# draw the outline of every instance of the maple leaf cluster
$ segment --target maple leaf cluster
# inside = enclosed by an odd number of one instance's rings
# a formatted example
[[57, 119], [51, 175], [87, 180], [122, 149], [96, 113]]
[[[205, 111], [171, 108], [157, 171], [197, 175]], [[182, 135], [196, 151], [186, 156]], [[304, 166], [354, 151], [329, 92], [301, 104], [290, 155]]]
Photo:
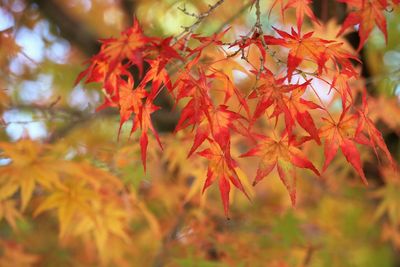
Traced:
[[[315, 23], [319, 23], [310, 8], [311, 0], [293, 1], [276, 0], [273, 5], [280, 4], [282, 16], [288, 9], [296, 9], [297, 27], [287, 31], [273, 27], [275, 35], [265, 35], [257, 22], [250, 33], [230, 42], [225, 41], [229, 29], [210, 36], [201, 36], [188, 30], [177, 38], [160, 38], [146, 36], [135, 18], [132, 27], [121, 33], [120, 37], [101, 40], [101, 51], [90, 59], [88, 68], [79, 75], [77, 81], [102, 83], [105, 102], [98, 108], [113, 107], [118, 108], [120, 113], [120, 129], [129, 119], [133, 120], [131, 133], [140, 132], [139, 140], [143, 165], [146, 170], [146, 157], [150, 131], [162, 149], [162, 143], [151, 119], [151, 115], [161, 108], [154, 103], [162, 91], [166, 90], [175, 103], [175, 107], [180, 109], [180, 117], [174, 132], [182, 131], [193, 138], [193, 144], [187, 156], [192, 156], [195, 152], [208, 161], [208, 169], [203, 191], [214, 183], [218, 183], [225, 212], [228, 216], [230, 190], [232, 185], [248, 196], [238, 173], [239, 165], [236, 157], [231, 154], [234, 133], [251, 149], [240, 157], [257, 157], [260, 164], [253, 184], [258, 183], [275, 169], [288, 191], [294, 205], [296, 201], [296, 168], [308, 169], [318, 176], [328, 167], [340, 148], [346, 159], [367, 185], [367, 180], [363, 171], [358, 145], [370, 146], [378, 156], [378, 149], [382, 150], [393, 166], [395, 165], [380, 133], [369, 118], [366, 92], [362, 93], [362, 106], [356, 105], [356, 93], [351, 90], [348, 80], [360, 78], [355, 65], [359, 63], [357, 55], [345, 50], [340, 42], [315, 37], [313, 32], [302, 33], [302, 25], [306, 16]], [[386, 36], [386, 25], [383, 13], [389, 5], [387, 1], [340, 0], [347, 3], [351, 10], [338, 35], [351, 26], [359, 24], [360, 48], [364, 45], [375, 23]], [[329, 93], [338, 95], [341, 102], [341, 111], [338, 117], [332, 113], [320, 96], [321, 90], [315, 87], [315, 79], [330, 86]], [[310, 143], [316, 146], [323, 146], [325, 159], [323, 166], [320, 170], [304, 155], [303, 146]], [[235, 82], [233, 70], [228, 68], [229, 64], [240, 65], [239, 69], [254, 81], [254, 85], [247, 90], [239, 89]], [[251, 50], [259, 51], [260, 62], [250, 62], [246, 55]], [[261, 126], [266, 121], [275, 124], [269, 132], [260, 132]], [[207, 55], [211, 49], [217, 56], [211, 61]], [[286, 51], [287, 56], [276, 55], [275, 50]], [[251, 66], [248, 70], [236, 62], [241, 61]], [[399, 1], [393, 1], [393, 5], [397, 5]]]
[[[129, 214], [126, 210], [117, 209], [121, 201], [118, 197], [122, 189], [122, 184], [120, 180], [108, 172], [94, 167], [88, 163], [71, 161], [62, 159], [53, 154], [49, 146], [25, 139], [13, 144], [0, 141], [0, 147], [3, 157], [10, 159], [12, 163], [2, 167], [0, 171], [0, 220], [5, 219], [15, 231], [17, 227], [17, 221], [23, 218], [21, 213], [17, 208], [17, 202], [13, 197], [18, 191], [20, 195], [20, 210], [24, 212], [32, 201], [35, 191], [48, 192], [47, 196], [43, 198], [34, 212], [34, 217], [48, 210], [56, 210], [60, 228], [60, 238], [64, 238], [69, 235], [78, 236], [91, 236], [100, 252], [106, 250], [106, 244], [113, 236], [129, 242], [129, 240], [122, 223], [127, 221]], [[0, 263], [4, 260], [0, 257]]]

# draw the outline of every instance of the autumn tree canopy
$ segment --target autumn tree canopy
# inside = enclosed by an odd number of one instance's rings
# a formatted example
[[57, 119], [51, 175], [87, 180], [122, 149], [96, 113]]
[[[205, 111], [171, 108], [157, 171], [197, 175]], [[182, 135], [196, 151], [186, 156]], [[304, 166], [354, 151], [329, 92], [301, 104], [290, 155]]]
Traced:
[[0, 10], [0, 61], [1, 73], [0, 110], [2, 117], [0, 176], [0, 266], [300, 266], [398, 266], [400, 244], [400, 184], [397, 163], [399, 156], [399, 105], [400, 67], [399, 60], [400, 12], [398, 0], [350, 0], [148, 1], [111, 1], [2, 0]]

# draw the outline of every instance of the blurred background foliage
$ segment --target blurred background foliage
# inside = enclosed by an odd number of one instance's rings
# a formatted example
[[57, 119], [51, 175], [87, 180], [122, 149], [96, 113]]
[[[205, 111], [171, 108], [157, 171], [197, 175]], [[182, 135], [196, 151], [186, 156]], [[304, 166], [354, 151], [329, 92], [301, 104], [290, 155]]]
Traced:
[[[133, 13], [137, 16], [145, 33], [151, 36], [179, 35], [183, 26], [192, 24], [194, 19], [178, 9], [185, 7], [189, 12], [204, 12], [213, 1], [136, 0], [0, 0], [0, 111], [1, 115], [0, 148], [0, 267], [50, 266], [193, 266], [348, 267], [400, 266], [400, 191], [399, 174], [384, 166], [379, 165], [367, 151], [361, 151], [370, 187], [364, 188], [343, 158], [337, 157], [319, 180], [305, 172], [300, 173], [298, 184], [298, 205], [293, 208], [279, 179], [274, 174], [254, 189], [247, 185], [252, 198], [251, 203], [240, 194], [232, 193], [231, 220], [227, 221], [223, 213], [218, 192], [214, 188], [202, 196], [200, 192], [206, 172], [203, 161], [199, 158], [185, 159], [191, 143], [184, 136], [172, 134], [162, 122], [175, 119], [173, 113], [160, 111], [154, 117], [166, 150], [162, 152], [155, 146], [150, 146], [147, 174], [143, 172], [136, 136], [128, 138], [129, 129], [124, 127], [122, 136], [117, 141], [118, 112], [114, 110], [94, 111], [103, 99], [99, 86], [74, 83], [86, 60], [99, 51], [98, 39], [116, 36], [132, 23]], [[386, 45], [382, 34], [376, 30], [361, 54], [364, 65], [364, 82], [373, 96], [370, 105], [371, 116], [383, 132], [391, 152], [399, 160], [400, 108], [400, 10], [391, 10], [387, 15], [389, 41]], [[250, 1], [227, 1], [197, 29], [205, 36], [232, 26], [230, 34], [238, 37], [246, 33], [256, 20]], [[334, 38], [339, 28], [335, 22], [343, 19], [345, 9], [336, 8], [333, 14], [323, 14], [321, 3], [330, 1], [314, 1], [314, 12], [327, 26], [304, 25], [324, 38]], [[281, 24], [278, 13], [267, 15], [272, 1], [262, 1], [263, 23], [266, 33], [272, 33], [272, 26]], [[239, 160], [246, 174], [253, 177], [257, 166], [255, 161]], [[249, 81], [235, 74], [235, 84], [242, 89], [249, 86]], [[345, 41], [349, 48], [358, 46], [350, 37]], [[310, 157], [317, 158], [321, 151], [307, 151]], [[295, 23], [295, 16], [286, 16], [286, 23]], [[236, 156], [243, 152], [238, 145], [232, 152]], [[61, 180], [62, 186], [55, 185]]]

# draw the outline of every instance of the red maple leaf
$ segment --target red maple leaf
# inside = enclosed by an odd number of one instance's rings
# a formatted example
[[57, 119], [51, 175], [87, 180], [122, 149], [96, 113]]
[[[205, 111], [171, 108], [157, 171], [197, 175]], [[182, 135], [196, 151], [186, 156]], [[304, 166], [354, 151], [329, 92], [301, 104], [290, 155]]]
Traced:
[[[274, 28], [274, 30], [283, 38], [277, 38], [272, 36], [266, 35], [264, 37], [265, 43], [271, 45], [280, 45], [286, 47], [290, 49], [289, 51], [287, 63], [288, 68], [287, 72], [288, 80], [290, 81], [293, 73], [296, 68], [306, 59], [310, 60], [316, 64], [320, 64], [325, 62], [327, 60], [321, 61], [321, 57], [326, 58], [324, 54], [326, 45], [335, 42], [313, 37], [312, 38], [313, 32], [309, 32], [303, 35], [295, 31], [292, 27], [291, 34]], [[323, 69], [323, 66], [319, 66], [319, 68]]]
[[305, 14], [308, 17], [314, 22], [318, 24], [320, 24], [319, 23], [312, 10], [310, 7], [311, 3], [312, 5], [312, 0], [289, 0], [285, 5], [284, 0], [275, 0], [271, 6], [270, 10], [270, 14], [275, 5], [279, 2], [281, 7], [281, 16], [283, 20], [284, 18], [284, 12], [290, 8], [292, 8], [296, 9], [297, 27], [299, 32], [301, 31], [301, 27], [303, 23], [304, 17]]
[[233, 185], [245, 194], [247, 198], [249, 198], [235, 170], [238, 165], [232, 158], [230, 154], [230, 142], [228, 141], [227, 145], [223, 149], [215, 142], [208, 138], [211, 147], [197, 153], [200, 155], [208, 159], [209, 163], [207, 174], [207, 178], [203, 187], [203, 192], [212, 184], [218, 179], [219, 181], [219, 188], [224, 208], [225, 214], [228, 218], [230, 185], [232, 182]]
[[311, 3], [312, 5], [312, 0], [289, 0], [287, 4], [285, 5], [284, 10], [286, 10], [290, 8], [294, 8], [296, 9], [296, 13], [298, 32], [302, 31], [301, 30], [301, 27], [303, 23], [304, 17], [304, 15], [306, 15], [314, 22], [318, 24], [320, 24], [319, 23], [313, 12], [310, 7]]
[[[390, 163], [393, 168], [395, 168], [395, 163], [392, 157], [390, 152], [387, 147], [381, 133], [375, 126], [372, 120], [368, 116], [368, 108], [367, 99], [365, 91], [364, 91], [362, 99], [362, 109], [358, 110], [359, 114], [359, 119], [358, 126], [356, 132], [356, 136], [359, 142], [372, 147], [377, 157], [379, 158], [378, 155], [377, 148], [379, 148], [383, 151]], [[367, 133], [369, 138], [369, 142], [363, 142], [363, 140], [367, 140], [362, 136], [364, 131]]]
[[146, 160], [148, 141], [148, 133], [149, 129], [152, 131], [159, 145], [162, 150], [162, 145], [157, 132], [154, 128], [151, 118], [151, 114], [159, 109], [159, 107], [154, 105], [152, 102], [154, 100], [154, 96], [149, 95], [146, 99], [145, 103], [139, 107], [139, 113], [134, 117], [134, 121], [133, 126], [131, 130], [131, 134], [135, 132], [139, 127], [141, 130], [140, 142], [141, 150], [141, 156], [144, 169], [146, 172]]
[[141, 81], [140, 85], [138, 87], [146, 88], [145, 87], [150, 81], [152, 85], [151, 93], [155, 94], [157, 95], [161, 89], [161, 85], [163, 84], [169, 91], [172, 91], [172, 85], [168, 73], [164, 67], [164, 60], [160, 58], [155, 59], [157, 60], [153, 60], [147, 59], [146, 62], [149, 63], [149, 69]]
[[363, 171], [359, 152], [356, 146], [355, 142], [356, 126], [358, 122], [357, 119], [359, 118], [354, 114], [348, 114], [349, 108], [350, 107], [346, 107], [342, 112], [339, 119], [337, 121], [331, 116], [327, 118], [321, 118], [327, 123], [320, 130], [320, 136], [325, 139], [324, 150], [325, 160], [323, 170], [325, 170], [328, 166], [337, 153], [339, 146], [347, 161], [350, 163], [360, 176], [364, 184], [368, 184], [367, 180]]
[[217, 108], [211, 108], [207, 111], [205, 111], [201, 121], [197, 123], [196, 128], [195, 126], [196, 132], [193, 144], [189, 152], [188, 157], [204, 142], [207, 138], [212, 137], [223, 150], [230, 142], [231, 130], [237, 130], [233, 123], [236, 120], [242, 117], [234, 112], [228, 110], [226, 105], [221, 105]]
[[[175, 45], [171, 45], [171, 40], [172, 42], [173, 38], [172, 36], [161, 40], [161, 42], [154, 42], [154, 47], [155, 49], [158, 53], [158, 57], [162, 59], [161, 61], [165, 62], [169, 62], [173, 59], [178, 59], [182, 61], [184, 61], [184, 59], [177, 51], [174, 46]], [[165, 66], [166, 65], [160, 65], [161, 68]]]
[[303, 35], [291, 28], [291, 34], [274, 28], [274, 29], [282, 38], [277, 38], [272, 36], [266, 35], [263, 37], [267, 45], [280, 45], [289, 48], [287, 63], [288, 68], [287, 73], [288, 80], [290, 81], [293, 73], [299, 66], [305, 60], [316, 63], [317, 67], [318, 75], [321, 75], [324, 71], [327, 72], [326, 63], [330, 60], [336, 65], [338, 69], [344, 69], [349, 73], [356, 75], [356, 72], [350, 60], [351, 59], [359, 61], [357, 57], [348, 52], [342, 48], [343, 44], [332, 40], [326, 40], [312, 36], [314, 32], [310, 32]]
[[132, 114], [138, 115], [143, 106], [143, 99], [147, 96], [147, 92], [143, 88], [139, 87], [135, 89], [133, 87], [133, 80], [128, 78], [127, 82], [121, 79], [119, 85], [119, 102], [120, 120], [120, 124], [118, 136], [119, 136], [121, 129], [122, 125], [132, 116]]
[[209, 94], [210, 89], [210, 85], [205, 74], [203, 70], [199, 70], [199, 78], [195, 79], [191, 74], [185, 72], [179, 77], [177, 81], [174, 85], [174, 89], [178, 91], [176, 99], [177, 104], [182, 98], [191, 98], [183, 108], [181, 112], [180, 118], [175, 129], [175, 132], [191, 126], [195, 127], [200, 125], [200, 124], [206, 117], [204, 111], [209, 109], [212, 105], [212, 101]]
[[121, 64], [122, 60], [128, 60], [130, 64], [138, 66], [140, 73], [142, 73], [143, 67], [143, 53], [144, 48], [152, 39], [144, 35], [139, 23], [135, 17], [132, 27], [122, 32], [119, 38], [101, 39], [102, 45], [99, 54], [105, 57], [109, 65], [107, 75], [115, 69], [117, 65]]
[[208, 138], [210, 137], [223, 149], [229, 144], [231, 135], [231, 131], [240, 132], [233, 123], [239, 119], [243, 119], [243, 117], [236, 113], [232, 111], [228, 110], [228, 107], [224, 105], [219, 105], [217, 108], [211, 107], [208, 110], [204, 111], [200, 121], [197, 121], [195, 126], [196, 132], [194, 140], [192, 147], [189, 152], [188, 157]]
[[375, 25], [379, 26], [378, 27], [384, 35], [386, 41], [387, 43], [387, 30], [386, 19], [383, 13], [388, 6], [387, 0], [338, 0], [341, 2], [347, 3], [348, 7], [355, 9], [355, 11], [350, 12], [343, 23], [341, 29], [337, 35], [341, 35], [346, 29], [352, 26], [359, 24], [359, 31], [360, 41], [358, 49], [359, 50], [363, 47]]
[[221, 147], [223, 150], [229, 143], [230, 137], [230, 133], [231, 129], [234, 130], [234, 121], [243, 118], [243, 117], [236, 113], [232, 111], [228, 110], [228, 106], [224, 105], [220, 105], [216, 108], [210, 109], [205, 112], [210, 126], [210, 130], [212, 134], [213, 138]]
[[308, 111], [311, 109], [321, 108], [313, 102], [301, 98], [310, 82], [310, 81], [300, 84], [284, 84], [285, 79], [276, 79], [270, 71], [266, 70], [260, 74], [259, 82], [260, 84], [250, 96], [251, 99], [258, 95], [258, 101], [252, 121], [253, 122], [263, 114], [271, 105], [273, 109], [271, 116], [277, 119], [282, 113], [284, 116], [286, 128], [289, 134], [292, 134], [292, 130], [296, 120], [301, 127], [309, 133], [311, 137], [318, 143], [320, 143], [320, 139], [318, 135], [318, 131], [312, 118]]
[[225, 95], [224, 100], [224, 104], [227, 104], [228, 100], [233, 96], [235, 96], [237, 100], [240, 104], [240, 107], [243, 107], [247, 114], [249, 114], [249, 108], [245, 99], [242, 94], [236, 87], [231, 80], [228, 75], [221, 71], [220, 71], [213, 68], [210, 69], [214, 72], [212, 74], [208, 75], [208, 78], [212, 79], [215, 83], [215, 81], [220, 81], [222, 84], [222, 86], [219, 86], [219, 91], [223, 91]]
[[317, 62], [318, 66], [318, 75], [320, 75], [324, 72], [328, 72], [327, 67], [326, 69], [326, 64], [328, 60], [332, 60], [333, 63], [336, 68], [336, 72], [340, 70], [347, 73], [350, 77], [357, 76], [358, 74], [355, 69], [351, 61], [352, 60], [359, 62], [361, 65], [361, 62], [358, 57], [347, 51], [343, 47], [343, 43], [334, 42], [330, 42], [320, 47], [320, 56]]
[[77, 84], [86, 77], [85, 82], [85, 83], [96, 82], [103, 82], [109, 66], [107, 61], [102, 57], [98, 55], [96, 55], [89, 60], [90, 64], [87, 68], [78, 75], [75, 81], [75, 85]]
[[[185, 97], [190, 97], [191, 99], [182, 110], [180, 119], [175, 130], [178, 131], [192, 125], [196, 132], [194, 142], [188, 156], [189, 156], [210, 136], [220, 145], [223, 150], [230, 140], [230, 134], [231, 130], [239, 132], [234, 125], [234, 121], [245, 118], [241, 115], [228, 109], [228, 105], [222, 105], [214, 106], [210, 97], [211, 84], [208, 80], [212, 78], [217, 78], [230, 79], [226, 76], [222, 76], [216, 72], [208, 76], [201, 69], [197, 80], [189, 74], [181, 77], [178, 84], [179, 91], [177, 97], [177, 101]], [[238, 91], [232, 88], [222, 87], [225, 92], [225, 100], [227, 101], [233, 93], [237, 94], [239, 101], [244, 101]], [[230, 87], [228, 80], [224, 80]], [[247, 104], [244, 104], [247, 111], [248, 109]]]
[[[296, 191], [295, 184], [296, 176], [294, 167], [305, 168], [313, 171], [316, 175], [320, 175], [318, 171], [299, 148], [295, 146], [293, 141], [286, 133], [278, 140], [265, 136], [263, 136], [257, 146], [241, 156], [242, 157], [256, 156], [260, 157], [260, 161], [255, 179], [252, 185], [255, 185], [265, 177], [269, 175], [272, 170], [276, 167], [280, 178], [283, 184], [284, 184], [288, 191], [293, 205], [295, 205], [296, 199]], [[289, 182], [286, 174], [289, 170], [293, 179], [292, 183]]]
[[309, 81], [304, 83], [292, 90], [290, 96], [287, 97], [286, 100], [287, 105], [292, 117], [295, 118], [299, 125], [310, 134], [310, 137], [315, 140], [320, 145], [320, 139], [318, 134], [318, 130], [310, 113], [309, 114], [309, 110], [316, 109], [321, 109], [323, 108], [309, 100], [302, 98], [303, 95], [307, 87]]
[[352, 77], [351, 73], [349, 73], [345, 70], [339, 72], [335, 72], [334, 75], [333, 79], [331, 83], [330, 90], [334, 89], [338, 92], [341, 97], [342, 103], [342, 105], [343, 109], [346, 105], [349, 97], [352, 103], [353, 98], [351, 90], [349, 83], [350, 78]]

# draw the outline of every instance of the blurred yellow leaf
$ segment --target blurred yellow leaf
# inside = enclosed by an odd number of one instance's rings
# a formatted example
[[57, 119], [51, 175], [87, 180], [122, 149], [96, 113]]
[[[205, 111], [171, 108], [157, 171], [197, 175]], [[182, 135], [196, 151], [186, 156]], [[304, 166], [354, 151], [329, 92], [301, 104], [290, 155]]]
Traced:
[[53, 209], [57, 209], [58, 219], [60, 226], [60, 237], [63, 237], [71, 227], [75, 226], [75, 223], [73, 219], [75, 219], [79, 216], [87, 217], [88, 216], [92, 217], [94, 215], [94, 211], [90, 206], [90, 201], [96, 198], [95, 192], [91, 190], [86, 187], [84, 181], [71, 181], [66, 184], [65, 188], [60, 188], [53, 191], [40, 205], [35, 211], [34, 214], [36, 216], [44, 211]]
[[21, 194], [21, 209], [24, 210], [31, 198], [36, 185], [39, 184], [48, 189], [52, 188], [55, 186], [62, 186], [59, 180], [59, 170], [61, 166], [68, 168], [68, 163], [64, 162], [60, 162], [54, 158], [44, 154], [46, 147], [36, 142], [29, 140], [22, 140], [16, 143], [0, 143], [0, 148], [2, 151], [2, 156], [11, 160], [10, 164], [0, 167], [0, 200], [9, 198], [19, 190]]
[[394, 226], [400, 226], [400, 178], [398, 173], [393, 170], [387, 169], [383, 171], [385, 179], [385, 185], [373, 192], [373, 196], [380, 199], [380, 202], [376, 210], [375, 214], [375, 218], [379, 219], [387, 215], [389, 220], [390, 224]]
[[18, 210], [16, 208], [16, 204], [14, 200], [3, 200], [5, 201], [0, 201], [0, 223], [3, 218], [4, 218], [11, 227], [15, 230], [17, 226], [16, 224], [16, 220], [22, 218], [22, 216]]
[[107, 244], [111, 236], [118, 237], [127, 243], [129, 243], [130, 239], [126, 232], [126, 227], [128, 219], [128, 214], [125, 210], [113, 203], [102, 203], [98, 201], [93, 201], [91, 208], [93, 216], [81, 216], [78, 223], [73, 226], [73, 233], [77, 235], [90, 234], [94, 238], [96, 246], [100, 253], [106, 253], [108, 248]]

